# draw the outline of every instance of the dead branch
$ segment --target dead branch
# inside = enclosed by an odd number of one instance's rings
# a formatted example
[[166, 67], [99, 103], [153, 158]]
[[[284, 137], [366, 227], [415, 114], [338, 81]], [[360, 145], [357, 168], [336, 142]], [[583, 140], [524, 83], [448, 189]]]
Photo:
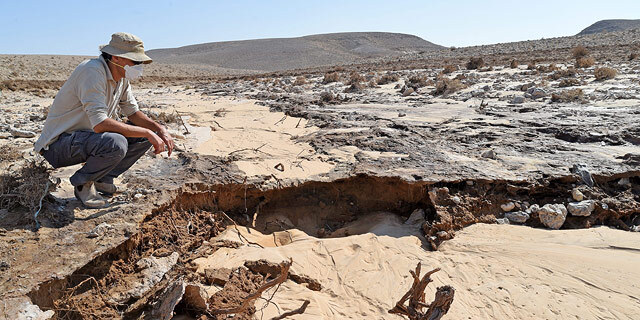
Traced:
[[[425, 290], [427, 285], [432, 281], [430, 276], [441, 269], [437, 268], [428, 272], [420, 280], [421, 263], [418, 263], [415, 272], [410, 270], [413, 280], [412, 286], [408, 291], [396, 304], [389, 312], [389, 313], [407, 316], [411, 320], [439, 320], [447, 313], [453, 301], [455, 291], [453, 287], [449, 286], [438, 287], [436, 292], [434, 301], [430, 304], [425, 304]], [[428, 308], [425, 313], [421, 312], [423, 308]], [[404, 306], [407, 300], [409, 300], [408, 306]]]
[[286, 318], [286, 317], [298, 314], [300, 314], [304, 313], [307, 307], [310, 303], [310, 301], [309, 300], [305, 300], [301, 306], [297, 309], [286, 312], [276, 317], [274, 317], [270, 320], [278, 320]]
[[254, 242], [253, 242], [248, 239], [243, 235], [242, 234], [239, 229], [237, 223], [224, 212], [223, 211], [219, 211], [223, 216], [232, 222], [237, 233], [242, 243], [243, 242], [247, 242], [245, 243], [256, 245], [260, 247], [260, 248], [264, 248], [263, 246], [258, 243]]
[[289, 261], [280, 263], [280, 274], [274, 279], [266, 283], [260, 287], [254, 292], [245, 297], [241, 305], [236, 307], [224, 309], [214, 310], [208, 313], [215, 315], [218, 314], [236, 314], [244, 311], [249, 308], [252, 302], [260, 297], [264, 291], [279, 284], [283, 282], [287, 279], [290, 266], [291, 266], [292, 262], [290, 259]]
[[248, 151], [261, 152], [267, 154], [269, 154], [260, 150], [260, 149], [266, 145], [268, 144], [266, 143], [265, 143], [260, 146], [256, 148], [245, 148], [233, 151], [228, 154], [228, 156], [232, 155], [232, 154], [244, 151]]
[[287, 117], [287, 115], [284, 115], [282, 119], [281, 119], [275, 123], [274, 124], [274, 125], [278, 125], [277, 124], [285, 121]]

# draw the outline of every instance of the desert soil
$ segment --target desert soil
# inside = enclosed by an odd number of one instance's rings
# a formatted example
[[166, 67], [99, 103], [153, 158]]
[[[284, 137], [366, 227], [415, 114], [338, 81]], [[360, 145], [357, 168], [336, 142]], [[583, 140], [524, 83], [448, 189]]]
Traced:
[[[264, 293], [241, 318], [270, 318], [299, 307], [305, 299], [311, 301], [305, 312], [291, 319], [397, 318], [387, 312], [411, 285], [410, 271], [421, 261], [424, 269], [441, 268], [425, 295], [430, 302], [437, 286], [450, 285], [457, 291], [447, 318], [634, 319], [640, 310], [639, 270], [640, 210], [639, 137], [640, 61], [617, 56], [586, 68], [576, 68], [561, 49], [552, 59], [564, 62], [514, 66], [497, 64], [467, 71], [462, 64], [449, 74], [439, 75], [443, 67], [414, 66], [393, 71], [371, 65], [367, 71], [337, 70], [338, 81], [326, 83], [324, 71], [210, 80], [141, 82], [134, 91], [143, 111], [167, 124], [179, 147], [173, 157], [147, 155], [117, 181], [122, 188], [108, 209], [86, 210], [74, 199], [67, 179], [75, 168], [53, 169], [60, 186], [46, 199], [36, 232], [31, 211], [18, 207], [0, 210], [0, 318], [172, 318], [218, 317], [206, 312], [235, 305], [269, 278], [262, 270], [292, 259], [288, 280]], [[57, 91], [53, 87], [3, 89], [0, 98], [4, 173], [15, 172], [26, 160], [39, 157], [30, 149], [44, 123], [43, 113]], [[578, 191], [586, 201], [583, 215], [543, 209], [578, 205]], [[612, 67], [619, 73], [611, 80], [596, 80], [594, 74], [597, 67]], [[444, 89], [443, 76], [451, 81]]]

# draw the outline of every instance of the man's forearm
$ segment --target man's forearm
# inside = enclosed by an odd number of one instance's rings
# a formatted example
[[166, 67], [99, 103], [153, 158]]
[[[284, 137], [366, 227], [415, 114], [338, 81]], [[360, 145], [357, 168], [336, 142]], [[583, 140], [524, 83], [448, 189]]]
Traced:
[[128, 117], [129, 121], [130, 121], [135, 125], [141, 127], [146, 128], [156, 133], [162, 132], [165, 128], [161, 125], [151, 119], [142, 112], [138, 111]]
[[103, 121], [97, 125], [93, 128], [94, 132], [98, 133], [109, 132], [113, 132], [121, 134], [126, 137], [136, 137], [147, 138], [153, 133], [151, 129], [146, 128], [139, 126], [129, 125], [119, 121], [112, 119], [108, 118]]

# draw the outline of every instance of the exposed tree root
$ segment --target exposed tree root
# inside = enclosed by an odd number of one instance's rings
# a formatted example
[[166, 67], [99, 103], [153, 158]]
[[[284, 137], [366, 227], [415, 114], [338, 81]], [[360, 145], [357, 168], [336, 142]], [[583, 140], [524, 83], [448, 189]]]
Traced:
[[[437, 268], [428, 272], [420, 280], [421, 263], [418, 263], [415, 272], [410, 270], [414, 280], [412, 286], [406, 294], [396, 303], [395, 307], [388, 311], [389, 313], [407, 316], [411, 320], [437, 320], [442, 318], [448, 311], [453, 301], [455, 291], [453, 287], [449, 286], [438, 287], [436, 292], [434, 301], [430, 304], [425, 304], [425, 290], [427, 285], [432, 281], [430, 276], [441, 269]], [[404, 306], [407, 300], [409, 300], [408, 306]], [[427, 308], [426, 312], [422, 312], [423, 308]]]

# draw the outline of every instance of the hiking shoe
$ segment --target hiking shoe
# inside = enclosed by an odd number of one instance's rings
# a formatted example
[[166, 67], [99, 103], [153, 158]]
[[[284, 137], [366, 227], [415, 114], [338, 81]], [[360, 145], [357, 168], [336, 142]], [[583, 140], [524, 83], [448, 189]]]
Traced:
[[94, 182], [95, 189], [99, 192], [109, 195], [112, 195], [117, 192], [117, 187], [112, 183], [108, 183]]
[[74, 187], [74, 194], [78, 200], [79, 200], [88, 208], [102, 208], [107, 206], [107, 201], [97, 193], [93, 182], [89, 182], [83, 185]]

